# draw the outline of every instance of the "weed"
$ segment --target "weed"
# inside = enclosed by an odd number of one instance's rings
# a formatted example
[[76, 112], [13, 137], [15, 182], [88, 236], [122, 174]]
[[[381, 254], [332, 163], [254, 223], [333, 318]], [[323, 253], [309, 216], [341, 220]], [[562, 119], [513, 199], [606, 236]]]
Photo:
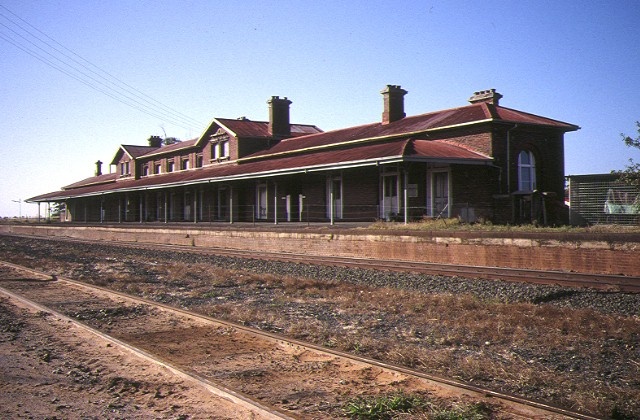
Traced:
[[616, 406], [614, 406], [612, 410], [611, 419], [618, 420], [631, 420], [636, 417], [624, 413], [624, 411]]
[[435, 420], [481, 420], [490, 418], [492, 411], [490, 407], [483, 403], [477, 403], [465, 406], [459, 406], [451, 408], [436, 410], [428, 416], [429, 418]]
[[407, 414], [416, 417], [437, 420], [482, 420], [491, 418], [493, 411], [486, 403], [462, 404], [449, 407], [442, 407], [438, 404], [428, 400], [419, 395], [408, 395], [400, 392], [391, 395], [370, 397], [359, 397], [347, 402], [344, 409], [345, 415], [353, 419], [372, 420], [382, 420], [398, 418], [405, 418]]
[[450, 218], [448, 219], [426, 219], [405, 224], [402, 222], [394, 222], [378, 221], [367, 226], [368, 229], [391, 230], [413, 230], [436, 231], [459, 231], [508, 232], [550, 232], [563, 233], [567, 232], [588, 233], [619, 233], [638, 232], [638, 226], [610, 225], [597, 225], [585, 227], [567, 226], [547, 227], [533, 224], [513, 225], [495, 225], [490, 222], [466, 223], [458, 218]]
[[370, 419], [375, 420], [392, 419], [395, 415], [403, 413], [414, 413], [424, 411], [431, 403], [418, 396], [406, 395], [402, 393], [398, 393], [390, 396], [364, 397], [359, 397], [346, 403], [344, 410], [346, 416], [355, 419]]

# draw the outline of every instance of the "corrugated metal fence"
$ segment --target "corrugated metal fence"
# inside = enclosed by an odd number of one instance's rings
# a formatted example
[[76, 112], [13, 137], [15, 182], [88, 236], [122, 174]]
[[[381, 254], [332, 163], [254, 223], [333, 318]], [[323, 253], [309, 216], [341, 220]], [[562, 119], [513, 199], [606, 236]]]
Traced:
[[640, 224], [640, 190], [636, 187], [621, 183], [616, 175], [610, 174], [599, 174], [597, 175], [576, 175], [568, 177], [570, 209], [570, 221], [572, 225], [597, 224]]

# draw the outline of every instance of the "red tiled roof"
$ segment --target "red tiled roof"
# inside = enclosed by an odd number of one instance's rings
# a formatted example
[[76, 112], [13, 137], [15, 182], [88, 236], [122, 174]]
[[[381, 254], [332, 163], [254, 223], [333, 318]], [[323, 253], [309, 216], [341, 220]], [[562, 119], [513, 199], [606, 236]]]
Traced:
[[189, 140], [181, 141], [168, 145], [158, 148], [154, 148], [146, 153], [136, 157], [145, 156], [153, 156], [153, 155], [169, 153], [190, 148], [196, 145], [197, 139], [193, 139]]
[[421, 157], [426, 157], [434, 159], [453, 160], [465, 160], [488, 161], [492, 159], [489, 157], [465, 148], [449, 143], [444, 140], [429, 140], [419, 139], [412, 142], [411, 145], [412, 149], [407, 151], [406, 156]]
[[112, 173], [108, 174], [105, 174], [88, 178], [71, 184], [63, 187], [64, 190], [77, 188], [82, 186], [103, 184], [113, 182], [117, 177], [117, 173]]
[[[216, 118], [215, 120], [238, 137], [272, 137], [269, 131], [269, 123], [262, 121], [252, 121], [246, 118], [238, 119], [234, 119]], [[302, 136], [309, 134], [321, 133], [323, 131], [314, 125], [296, 124], [290, 124], [290, 128], [292, 137]]]
[[129, 154], [133, 158], [137, 158], [160, 148], [157, 147], [149, 146], [125, 145], [121, 145], [121, 148]]
[[285, 139], [267, 150], [258, 152], [247, 158], [297, 151], [303, 149], [314, 148], [348, 142], [397, 136], [404, 136], [455, 127], [461, 125], [475, 124], [490, 121], [494, 122], [528, 124], [549, 127], [563, 131], [571, 131], [578, 130], [578, 126], [523, 112], [486, 103], [478, 103], [462, 107], [407, 117], [385, 125], [380, 122], [310, 135], [299, 138]]
[[499, 121], [507, 123], [513, 123], [545, 126], [565, 132], [574, 131], [578, 130], [580, 127], [576, 125], [552, 119], [529, 113], [504, 107], [485, 104], [486, 106], [495, 108], [496, 121]]
[[[27, 201], [54, 201], [68, 198], [116, 191], [152, 188], [188, 183], [199, 183], [272, 174], [280, 174], [392, 162], [402, 159], [424, 161], [461, 162], [472, 164], [485, 164], [491, 162], [491, 158], [444, 140], [429, 140], [421, 134], [434, 130], [442, 130], [465, 125], [488, 123], [520, 124], [546, 127], [564, 132], [577, 130], [579, 126], [487, 103], [477, 103], [462, 107], [407, 117], [389, 124], [375, 123], [326, 132], [310, 125], [292, 125], [292, 132], [296, 137], [283, 140], [266, 151], [259, 152], [234, 162], [213, 165], [195, 169], [144, 177], [140, 179], [120, 179], [117, 183], [115, 174], [91, 178], [68, 186], [65, 190], [34, 197]], [[268, 123], [247, 120], [215, 119], [213, 124], [218, 124], [240, 137], [269, 137]], [[157, 149], [147, 155], [169, 152], [191, 147], [205, 136], [206, 132], [200, 139], [183, 142]]]

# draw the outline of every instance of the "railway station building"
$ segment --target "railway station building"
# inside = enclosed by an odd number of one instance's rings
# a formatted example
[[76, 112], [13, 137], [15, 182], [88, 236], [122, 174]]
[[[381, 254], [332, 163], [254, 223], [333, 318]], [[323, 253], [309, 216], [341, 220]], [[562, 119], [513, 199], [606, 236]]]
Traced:
[[56, 191], [30, 198], [29, 202], [61, 204], [61, 221], [86, 223], [251, 222], [324, 222], [389, 220], [406, 221], [432, 217], [459, 217], [469, 222], [490, 221], [496, 223], [565, 222], [568, 213], [564, 203], [564, 134], [579, 129], [576, 125], [501, 106], [502, 95], [493, 89], [475, 92], [464, 106], [411, 116], [405, 115], [404, 100], [407, 91], [396, 85], [389, 85], [382, 91], [383, 109], [381, 120], [372, 123], [324, 132], [314, 125], [290, 123], [290, 99], [273, 96], [268, 102], [269, 121], [215, 118], [198, 138], [166, 145], [161, 137], [151, 136], [146, 145], [120, 145], [109, 165], [109, 173], [102, 173], [102, 162], [97, 161], [94, 175]]

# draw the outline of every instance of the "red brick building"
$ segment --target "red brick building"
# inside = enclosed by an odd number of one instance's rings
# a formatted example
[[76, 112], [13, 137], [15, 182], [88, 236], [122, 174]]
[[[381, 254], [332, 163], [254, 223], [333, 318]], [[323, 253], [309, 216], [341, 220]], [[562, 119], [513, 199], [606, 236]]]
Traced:
[[399, 86], [389, 85], [383, 91], [383, 114], [380, 122], [326, 132], [313, 125], [293, 124], [289, 121], [290, 100], [274, 96], [269, 101], [269, 121], [215, 118], [199, 138], [167, 145], [158, 137], [151, 137], [147, 146], [121, 145], [111, 163], [112, 173], [104, 174], [98, 161], [95, 176], [65, 187], [61, 190], [31, 198], [31, 202], [66, 203], [62, 220], [83, 222], [256, 221], [324, 221], [392, 219], [405, 220], [426, 217], [460, 217], [469, 221], [490, 220], [496, 223], [530, 222], [534, 219], [551, 223], [561, 221], [564, 215], [564, 133], [577, 130], [579, 126], [500, 106], [502, 95], [493, 90], [475, 92], [466, 106], [407, 117], [404, 111], [404, 96], [407, 92]]

